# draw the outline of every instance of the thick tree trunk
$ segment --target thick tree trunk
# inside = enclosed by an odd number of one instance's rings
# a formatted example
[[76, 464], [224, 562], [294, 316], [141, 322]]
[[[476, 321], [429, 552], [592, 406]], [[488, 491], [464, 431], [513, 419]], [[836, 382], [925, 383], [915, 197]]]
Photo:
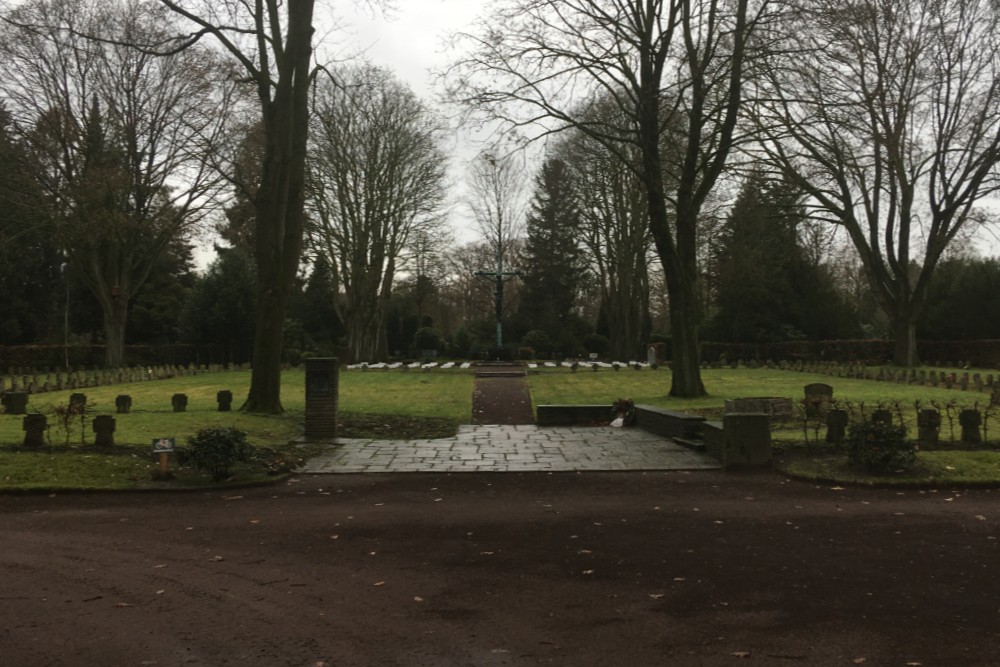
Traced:
[[898, 366], [911, 367], [918, 365], [919, 361], [917, 351], [916, 328], [914, 319], [906, 313], [895, 315], [893, 319], [894, 341], [894, 351], [893, 364]]
[[261, 180], [255, 199], [256, 226], [255, 251], [258, 273], [258, 308], [250, 391], [242, 409], [249, 412], [278, 413], [283, 411], [281, 403], [281, 367], [285, 318], [289, 293], [298, 271], [303, 239], [305, 163], [309, 116], [308, 95], [311, 85], [312, 28], [313, 0], [300, 0], [288, 4], [288, 34], [276, 82], [268, 76], [257, 81], [266, 137]]
[[670, 397], [691, 398], [704, 396], [706, 392], [700, 373], [700, 343], [698, 333], [698, 327], [700, 307], [694, 281], [685, 280], [668, 281], [669, 309], [671, 322], [672, 380]]
[[105, 344], [104, 365], [108, 368], [121, 368], [124, 364], [124, 343], [126, 323], [127, 304], [111, 301], [106, 304], [102, 304], [103, 316], [103, 325]]

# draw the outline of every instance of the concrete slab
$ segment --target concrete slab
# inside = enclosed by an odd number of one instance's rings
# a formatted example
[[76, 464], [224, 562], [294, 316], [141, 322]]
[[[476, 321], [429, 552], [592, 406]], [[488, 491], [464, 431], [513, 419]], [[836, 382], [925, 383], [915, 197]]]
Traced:
[[719, 463], [713, 458], [676, 444], [670, 440], [636, 428], [584, 427], [553, 427], [489, 425], [462, 425], [456, 437], [437, 440], [397, 441], [337, 439], [329, 448], [296, 471], [300, 473], [484, 472], [669, 470], [719, 469]]

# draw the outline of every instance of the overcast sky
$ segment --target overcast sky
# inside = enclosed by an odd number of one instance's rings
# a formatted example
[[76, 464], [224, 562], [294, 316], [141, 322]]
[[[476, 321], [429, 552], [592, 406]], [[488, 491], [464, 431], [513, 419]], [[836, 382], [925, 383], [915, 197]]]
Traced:
[[[330, 39], [345, 39], [336, 47], [339, 53], [361, 50], [364, 58], [376, 65], [389, 68], [431, 107], [445, 114], [450, 111], [437, 106], [431, 70], [445, 66], [454, 55], [446, 52], [449, 38], [457, 31], [469, 31], [490, 0], [396, 0], [396, 9], [386, 14], [365, 8], [363, 2], [335, 1], [330, 3], [317, 3], [317, 12], [332, 11], [326, 16], [317, 16], [317, 24], [324, 25], [331, 17], [338, 19], [339, 29], [330, 33]], [[451, 190], [452, 212], [450, 217], [460, 243], [475, 240], [477, 236], [472, 227], [468, 212], [460, 201], [465, 198], [463, 180], [467, 163], [476, 154], [477, 146], [469, 138], [456, 132], [448, 149], [454, 152], [450, 173], [454, 182]]]

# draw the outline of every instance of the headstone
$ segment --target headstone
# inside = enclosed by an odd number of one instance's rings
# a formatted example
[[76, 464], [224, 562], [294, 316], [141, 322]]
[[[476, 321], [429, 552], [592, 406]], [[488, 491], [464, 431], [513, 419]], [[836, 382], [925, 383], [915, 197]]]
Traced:
[[960, 380], [960, 387], [962, 391], [966, 391], [969, 386], [970, 377], [969, 379], [969, 373], [965, 372], [962, 376]]
[[657, 354], [657, 349], [655, 345], [649, 345], [647, 348], [647, 364], [652, 367], [658, 363]]
[[110, 415], [98, 415], [93, 419], [92, 428], [95, 435], [95, 446], [109, 448], [114, 446], [115, 418]]
[[6, 414], [17, 415], [21, 415], [26, 414], [27, 410], [28, 394], [25, 392], [7, 392], [2, 395], [2, 404]]
[[919, 442], [928, 445], [936, 445], [938, 442], [941, 423], [941, 416], [939, 410], [926, 408], [920, 410], [918, 414], [918, 436]]
[[974, 387], [975, 391], [979, 392], [983, 392], [983, 383], [981, 375], [979, 373], [975, 373], [972, 377]]
[[115, 400], [116, 410], [118, 414], [126, 414], [130, 413], [132, 404], [132, 397], [129, 395], [118, 395]]
[[961, 435], [962, 442], [968, 444], [979, 444], [982, 440], [980, 430], [982, 419], [980, 412], [974, 409], [963, 409], [959, 414], [959, 422], [962, 428]]
[[23, 419], [22, 428], [25, 433], [23, 446], [27, 448], [35, 448], [45, 446], [45, 432], [47, 428], [47, 419], [46, 415], [36, 413], [27, 415]]
[[173, 395], [171, 400], [174, 413], [185, 412], [188, 402], [188, 398], [186, 394], [178, 393]]
[[226, 412], [231, 411], [231, 407], [233, 399], [232, 391], [228, 390], [221, 390], [217, 392], [218, 412]]
[[807, 417], [812, 418], [821, 417], [825, 415], [832, 405], [833, 387], [824, 383], [812, 383], [804, 387], [804, 391], [805, 395], [804, 402]]
[[310, 438], [335, 438], [337, 431], [337, 417], [339, 401], [339, 370], [337, 358], [310, 358], [305, 361], [306, 378], [305, 437]]
[[846, 410], [840, 409], [832, 409], [827, 412], [826, 423], [827, 427], [826, 440], [827, 443], [839, 446], [844, 442], [849, 415]]
[[78, 415], [85, 414], [87, 399], [85, 394], [81, 393], [71, 393], [69, 400], [69, 407], [71, 412]]

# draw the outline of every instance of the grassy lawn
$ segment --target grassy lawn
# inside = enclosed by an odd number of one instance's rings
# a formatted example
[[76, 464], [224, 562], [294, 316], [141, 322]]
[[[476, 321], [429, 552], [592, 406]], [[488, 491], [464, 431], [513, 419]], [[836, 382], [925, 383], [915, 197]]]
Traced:
[[[28, 410], [49, 415], [49, 446], [40, 451], [22, 451], [22, 417], [0, 414], [0, 489], [130, 489], [166, 485], [149, 481], [156, 467], [148, 449], [153, 438], [174, 437], [180, 447], [200, 428], [231, 427], [247, 432], [249, 441], [262, 450], [258, 459], [235, 470], [242, 480], [266, 480], [275, 470], [285, 470], [311, 451], [291, 442], [301, 434], [304, 406], [304, 371], [293, 369], [284, 373], [283, 415], [269, 416], [217, 412], [216, 391], [230, 389], [237, 408], [248, 389], [250, 372], [220, 373], [82, 390], [88, 397], [88, 417], [71, 421], [67, 432], [51, 408], [68, 404], [70, 391], [31, 395]], [[617, 398], [630, 398], [639, 403], [718, 416], [726, 399], [767, 396], [789, 397], [798, 402], [807, 383], [822, 382], [833, 385], [836, 400], [864, 403], [868, 412], [879, 404], [900, 403], [909, 422], [915, 418], [914, 402], [984, 406], [990, 398], [985, 394], [763, 369], [704, 370], [703, 376], [710, 395], [699, 399], [668, 398], [670, 371], [623, 370], [543, 369], [528, 375], [534, 404], [612, 404]], [[341, 371], [339, 428], [341, 436], [395, 439], [444, 437], [454, 433], [457, 425], [471, 420], [472, 373], [455, 369], [428, 371]], [[832, 456], [822, 447], [809, 450], [793, 444], [804, 439], [800, 420], [794, 419], [782, 430], [775, 431], [777, 450], [789, 452], [782, 464], [789, 474], [815, 479], [836, 479], [846, 482], [971, 484], [1000, 483], [1000, 452], [948, 450], [921, 452], [918, 466], [908, 475], [876, 480], [845, 467], [844, 455]], [[90, 424], [93, 415], [115, 413], [115, 397], [125, 392], [133, 397], [133, 412], [116, 416], [116, 446], [110, 453], [95, 450]], [[173, 466], [178, 477], [168, 487], [208, 485], [207, 475]], [[185, 392], [189, 399], [187, 412], [172, 413], [171, 395]], [[949, 439], [948, 419], [943, 419], [942, 440]]]

